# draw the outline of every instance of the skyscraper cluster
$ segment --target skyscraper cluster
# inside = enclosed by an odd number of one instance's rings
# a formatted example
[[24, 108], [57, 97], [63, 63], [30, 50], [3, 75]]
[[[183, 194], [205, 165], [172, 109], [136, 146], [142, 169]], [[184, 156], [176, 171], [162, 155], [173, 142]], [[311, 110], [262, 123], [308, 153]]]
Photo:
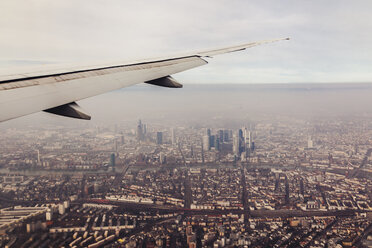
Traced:
[[146, 124], [143, 124], [140, 119], [137, 126], [137, 141], [143, 141], [145, 140], [145, 136], [147, 131], [146, 128], [147, 130]]
[[208, 128], [206, 132], [206, 135], [204, 135], [202, 140], [203, 144], [203, 150], [205, 150], [206, 151], [211, 149], [211, 147], [214, 147], [216, 151], [217, 150], [219, 151], [221, 146], [221, 142], [224, 142], [220, 139], [221, 133], [221, 131], [223, 136], [223, 131], [221, 130], [218, 131], [216, 135], [212, 135], [211, 132], [212, 131]]
[[233, 152], [236, 157], [240, 157], [243, 156], [245, 158], [249, 157], [250, 153], [254, 150], [254, 144], [251, 131], [244, 127], [245, 128], [240, 129], [235, 133], [233, 135]]
[[244, 127], [245, 128], [240, 129], [235, 132], [231, 130], [218, 130], [216, 134], [212, 136], [212, 132], [209, 128], [206, 130], [206, 134], [202, 137], [202, 145], [203, 151], [207, 151], [214, 147], [216, 151], [222, 151], [222, 143], [229, 144], [232, 140], [232, 150], [234, 155], [238, 158], [245, 159], [250, 156], [250, 154], [254, 149], [254, 144], [251, 131]]

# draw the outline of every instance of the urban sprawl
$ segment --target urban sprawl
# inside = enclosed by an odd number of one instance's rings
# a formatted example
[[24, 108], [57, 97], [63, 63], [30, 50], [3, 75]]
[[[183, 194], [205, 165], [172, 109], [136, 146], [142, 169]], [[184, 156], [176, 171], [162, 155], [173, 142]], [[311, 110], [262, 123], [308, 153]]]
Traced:
[[9, 247], [354, 247], [372, 246], [372, 127], [369, 120], [335, 119], [313, 122], [283, 117], [274, 121], [263, 120], [242, 124], [238, 127], [220, 127], [215, 122], [208, 125], [171, 126], [143, 121], [135, 123], [107, 126], [91, 126], [71, 128], [58, 127], [26, 129], [8, 128], [2, 130], [0, 141], [0, 247]]

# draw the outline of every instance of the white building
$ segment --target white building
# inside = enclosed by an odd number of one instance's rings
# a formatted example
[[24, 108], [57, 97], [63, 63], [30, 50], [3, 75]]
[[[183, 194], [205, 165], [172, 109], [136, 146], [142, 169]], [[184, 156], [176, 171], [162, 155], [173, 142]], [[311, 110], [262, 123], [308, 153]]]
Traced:
[[65, 208], [64, 204], [59, 204], [58, 209], [60, 215], [66, 214], [65, 213]]

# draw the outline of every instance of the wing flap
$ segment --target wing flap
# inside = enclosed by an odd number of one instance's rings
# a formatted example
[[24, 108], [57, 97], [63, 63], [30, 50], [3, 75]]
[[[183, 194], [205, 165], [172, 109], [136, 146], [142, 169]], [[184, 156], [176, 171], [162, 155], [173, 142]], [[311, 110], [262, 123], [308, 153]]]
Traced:
[[70, 103], [59, 106], [45, 110], [43, 111], [50, 113], [62, 116], [73, 118], [81, 119], [86, 120], [90, 120], [91, 118], [92, 117], [85, 113], [84, 113], [80, 106], [74, 102]]
[[172, 88], [182, 88], [183, 86], [182, 84], [178, 83], [175, 79], [170, 76], [165, 77], [145, 82], [146, 83], [158, 86]]

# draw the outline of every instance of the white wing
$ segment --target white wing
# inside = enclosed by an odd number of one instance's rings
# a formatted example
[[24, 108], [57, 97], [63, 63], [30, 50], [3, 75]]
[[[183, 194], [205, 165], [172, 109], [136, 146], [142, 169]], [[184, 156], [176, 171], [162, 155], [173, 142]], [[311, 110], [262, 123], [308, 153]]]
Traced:
[[90, 119], [90, 117], [81, 111], [75, 101], [136, 84], [145, 83], [168, 87], [182, 87], [182, 85], [176, 82], [170, 75], [203, 65], [207, 63], [203, 58], [225, 53], [242, 50], [258, 45], [287, 39], [289, 38], [249, 43], [241, 45], [187, 54], [180, 56], [172, 56], [167, 58], [143, 60], [131, 63], [114, 64], [102, 66], [83, 66], [79, 67], [48, 70], [44, 67], [40, 69], [36, 69], [32, 72], [20, 73], [9, 75], [0, 75], [0, 122], [40, 111], [45, 111], [56, 114], [75, 118], [86, 119]]

